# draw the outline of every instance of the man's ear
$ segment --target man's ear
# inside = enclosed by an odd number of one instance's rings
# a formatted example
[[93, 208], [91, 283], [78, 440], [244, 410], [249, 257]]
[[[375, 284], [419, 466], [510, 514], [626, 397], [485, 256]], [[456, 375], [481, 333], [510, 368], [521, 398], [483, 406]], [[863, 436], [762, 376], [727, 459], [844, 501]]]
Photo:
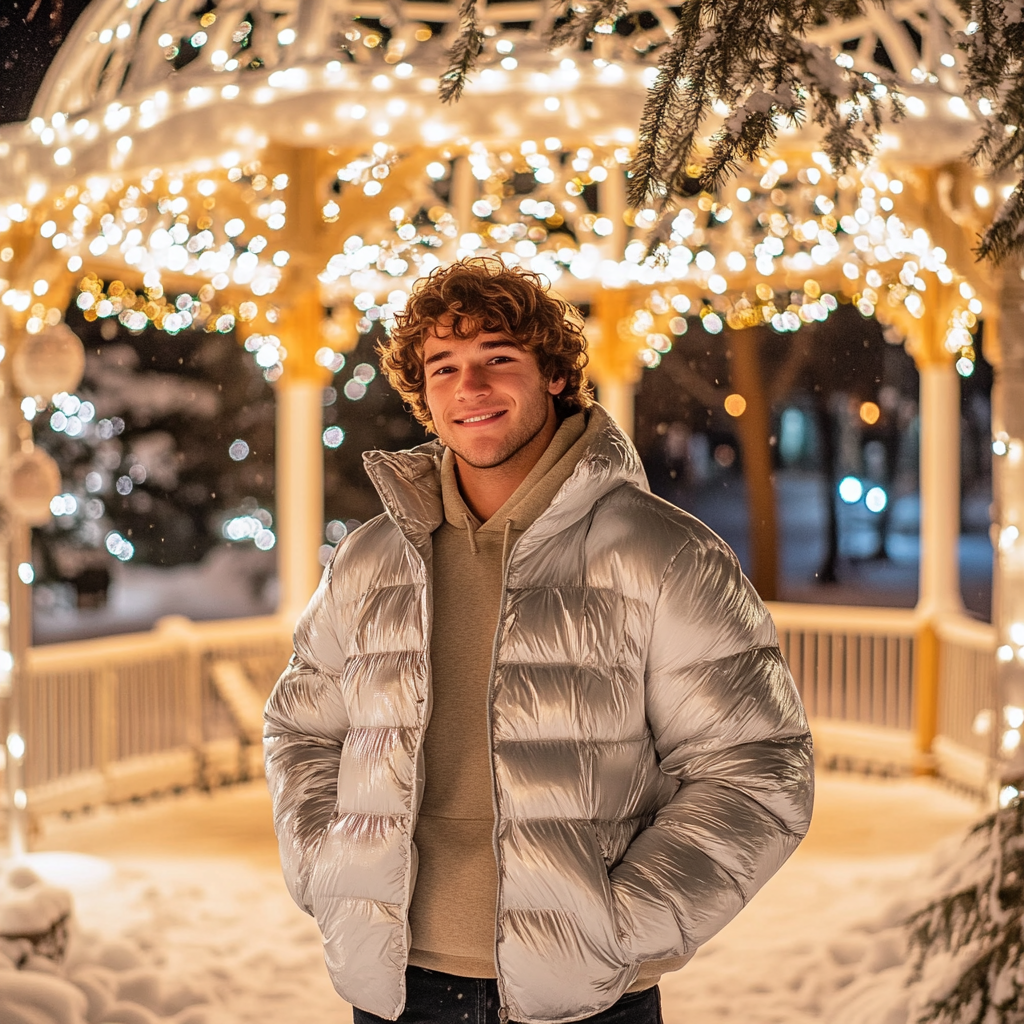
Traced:
[[564, 377], [557, 377], [549, 382], [547, 390], [553, 396], [558, 396], [565, 388], [567, 383]]

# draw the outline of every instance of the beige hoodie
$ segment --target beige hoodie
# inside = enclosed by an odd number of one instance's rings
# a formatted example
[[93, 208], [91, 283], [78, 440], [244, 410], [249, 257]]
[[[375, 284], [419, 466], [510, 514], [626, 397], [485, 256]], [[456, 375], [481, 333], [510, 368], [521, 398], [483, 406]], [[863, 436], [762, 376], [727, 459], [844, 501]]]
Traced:
[[[440, 473], [445, 520], [433, 535], [433, 629], [431, 645], [433, 709], [424, 740], [425, 789], [414, 839], [419, 856], [419, 868], [410, 910], [412, 938], [410, 964], [465, 977], [496, 978], [494, 961], [497, 873], [493, 842], [494, 816], [488, 731], [488, 689], [505, 562], [514, 543], [550, 503], [588, 448], [587, 415], [579, 412], [563, 421], [546, 451], [514, 494], [482, 525], [460, 495], [452, 452], [445, 450]], [[648, 965], [629, 991], [650, 987], [670, 964]]]

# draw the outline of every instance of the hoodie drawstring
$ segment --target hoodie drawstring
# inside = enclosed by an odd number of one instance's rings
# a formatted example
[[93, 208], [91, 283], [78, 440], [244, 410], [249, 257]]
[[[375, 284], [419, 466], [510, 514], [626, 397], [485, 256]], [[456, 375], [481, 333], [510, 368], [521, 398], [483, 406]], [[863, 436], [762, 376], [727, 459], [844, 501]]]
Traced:
[[[476, 533], [478, 528], [472, 515], [468, 511], [463, 513], [463, 517], [467, 532], [470, 549], [474, 556], [479, 555], [479, 548], [476, 537]], [[511, 531], [515, 528], [513, 519], [510, 518], [506, 520], [503, 534], [502, 561], [503, 567], [507, 562], [510, 552]]]

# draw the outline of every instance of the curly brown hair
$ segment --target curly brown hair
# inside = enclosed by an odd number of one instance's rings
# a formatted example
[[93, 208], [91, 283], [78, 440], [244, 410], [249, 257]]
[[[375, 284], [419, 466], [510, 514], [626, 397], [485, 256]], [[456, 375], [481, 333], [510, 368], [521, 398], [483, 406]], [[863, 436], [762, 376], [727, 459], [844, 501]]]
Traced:
[[382, 369], [392, 387], [401, 395], [418, 421], [431, 432], [435, 429], [426, 403], [423, 355], [427, 335], [468, 339], [480, 332], [503, 332], [536, 357], [542, 377], [547, 381], [565, 380], [565, 387], [554, 399], [561, 417], [588, 408], [594, 399], [585, 371], [588, 359], [582, 316], [574, 306], [551, 296], [539, 275], [506, 265], [496, 257], [471, 257], [438, 269], [416, 283], [406, 309], [398, 315], [390, 337], [378, 346]]

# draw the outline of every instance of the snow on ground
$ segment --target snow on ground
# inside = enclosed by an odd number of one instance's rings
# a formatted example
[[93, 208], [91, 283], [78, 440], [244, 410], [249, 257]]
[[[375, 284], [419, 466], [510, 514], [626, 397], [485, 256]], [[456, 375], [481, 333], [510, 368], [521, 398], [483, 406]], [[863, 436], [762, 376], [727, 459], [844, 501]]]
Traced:
[[[33, 973], [0, 969], [0, 1023], [5, 1024], [148, 1024], [169, 1020], [185, 1024], [345, 1024], [351, 1013], [328, 983], [315, 925], [290, 902], [278, 869], [265, 789], [258, 783], [208, 795], [196, 793], [46, 825], [34, 848], [28, 866], [47, 884], [66, 887], [73, 895], [79, 934], [70, 947], [67, 974], [98, 976], [118, 1007], [62, 1017], [44, 1009], [21, 1017], [4, 1014], [12, 980]], [[822, 773], [812, 832], [793, 858], [729, 927], [702, 949], [686, 969], [662, 980], [665, 1024], [905, 1024], [910, 1018], [903, 983], [905, 951], [902, 919], [935, 887], [933, 873], [957, 858], [961, 834], [982, 812], [977, 804], [925, 781], [886, 781]], [[55, 982], [36, 971], [41, 985]]]
[[123, 564], [111, 559], [112, 578], [107, 602], [102, 608], [75, 608], [71, 586], [36, 586], [34, 595], [33, 643], [44, 644], [152, 629], [163, 616], [184, 615], [194, 621], [237, 618], [272, 614], [277, 606], [276, 552], [261, 552], [247, 543], [215, 546], [200, 562], [169, 567]]

